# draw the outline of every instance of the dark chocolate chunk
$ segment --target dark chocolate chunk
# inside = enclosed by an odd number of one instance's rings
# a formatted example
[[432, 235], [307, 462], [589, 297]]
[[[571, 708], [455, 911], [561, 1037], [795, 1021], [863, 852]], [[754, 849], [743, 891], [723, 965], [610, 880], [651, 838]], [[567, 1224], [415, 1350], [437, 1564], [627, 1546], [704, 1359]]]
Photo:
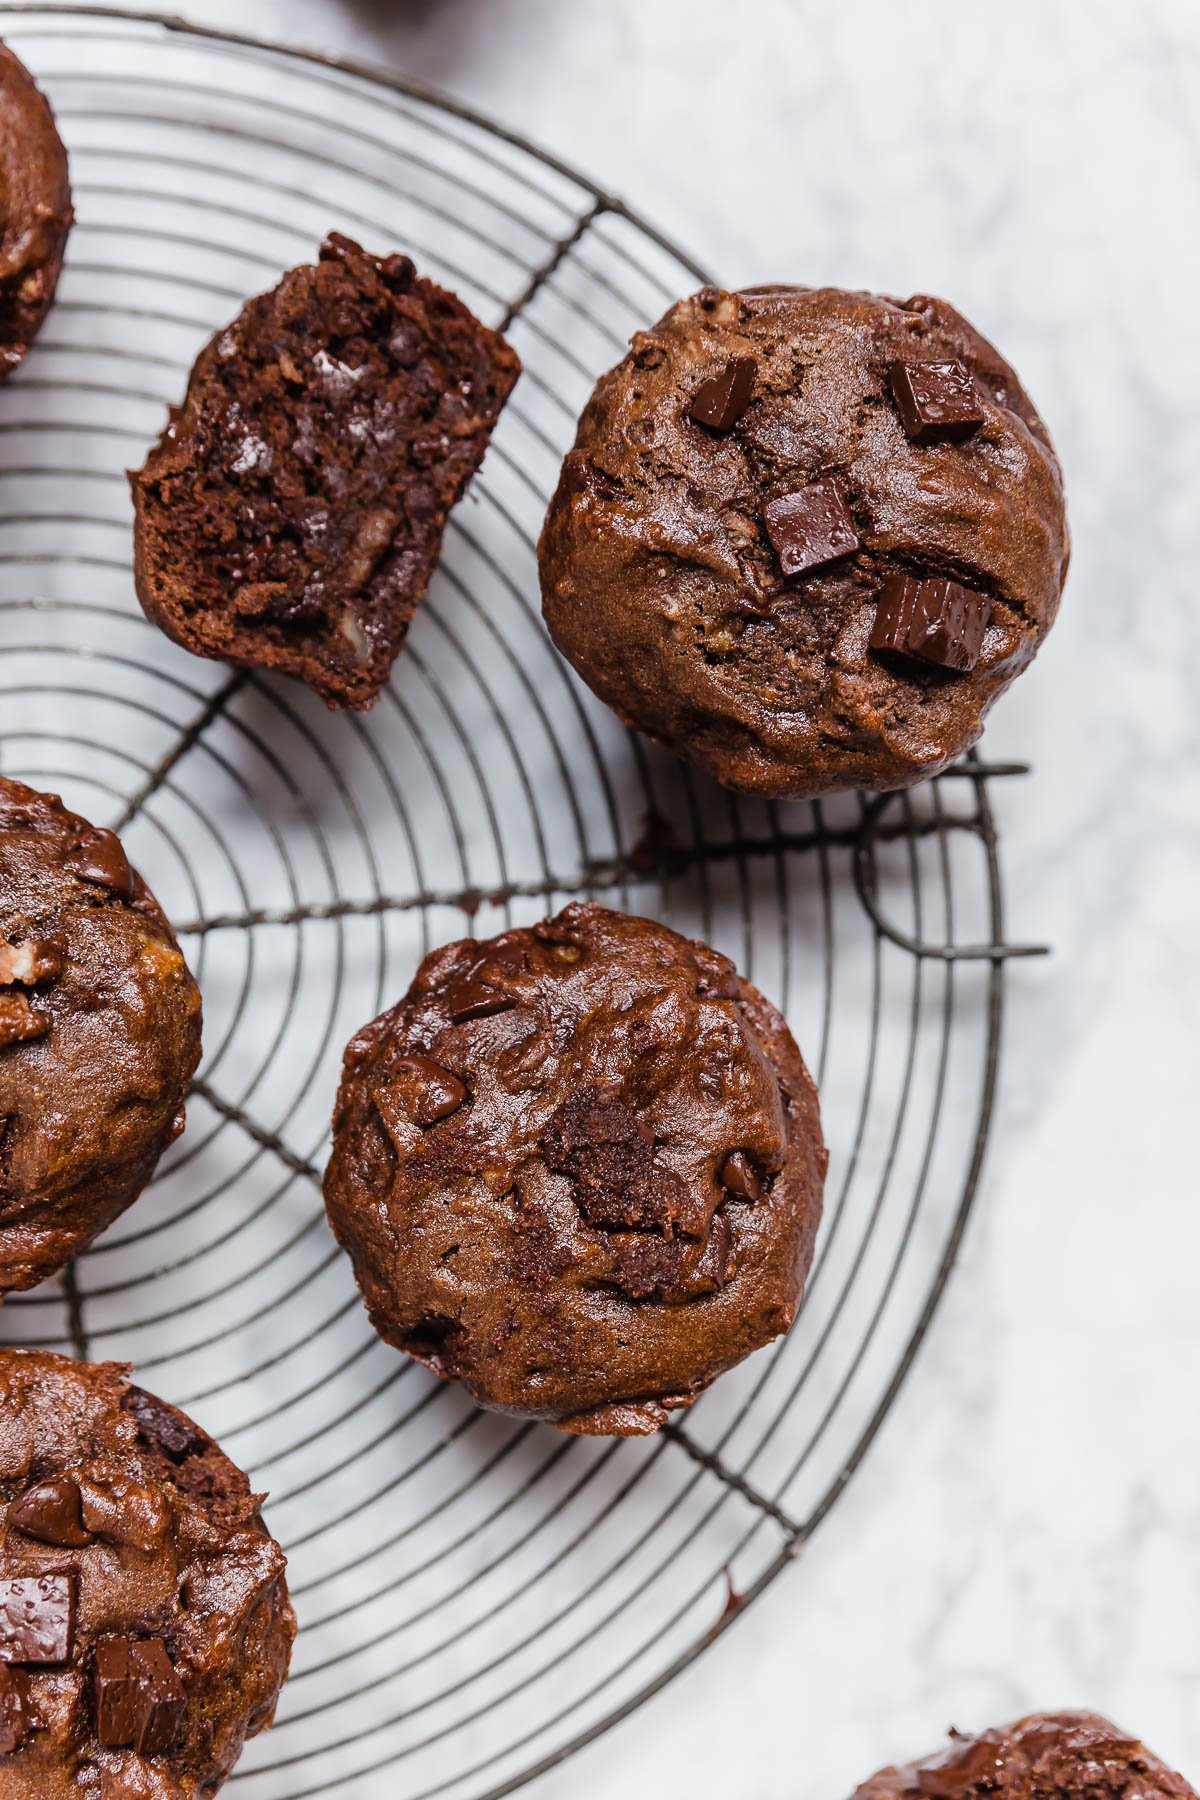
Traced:
[[779, 496], [764, 507], [764, 522], [784, 575], [791, 576], [828, 564], [858, 549], [860, 541], [849, 513], [833, 480], [825, 477], [795, 492]]
[[29, 1678], [22, 1670], [0, 1665], [0, 1757], [11, 1756], [21, 1749], [32, 1731], [33, 1725], [30, 1708]]
[[757, 370], [757, 360], [752, 356], [738, 356], [730, 358], [719, 372], [701, 384], [692, 400], [688, 413], [692, 420], [715, 431], [726, 432], [742, 417], [750, 402]]
[[44, 940], [29, 939], [19, 944], [12, 944], [0, 937], [0, 986], [6, 987], [16, 985], [35, 987], [60, 975], [65, 965], [67, 945], [65, 936], [56, 934]]
[[62, 1663], [70, 1660], [73, 1640], [77, 1580], [72, 1570], [0, 1579], [0, 1663], [41, 1665]]
[[893, 362], [888, 373], [895, 403], [905, 431], [911, 440], [922, 445], [962, 440], [972, 435], [983, 423], [983, 411], [970, 371], [956, 360], [922, 363]]
[[448, 991], [446, 998], [451, 1017], [455, 1023], [488, 1016], [513, 1008], [516, 1003], [516, 997], [493, 986], [485, 978], [475, 974], [459, 980]]
[[182, 1683], [161, 1641], [155, 1638], [110, 1637], [97, 1642], [95, 1650], [94, 1688], [97, 1737], [103, 1746], [134, 1748], [142, 1756], [161, 1754], [170, 1747], [184, 1713], [185, 1697]]
[[932, 1800], [956, 1800], [973, 1787], [989, 1790], [1005, 1786], [1006, 1766], [1010, 1759], [1006, 1756], [1004, 1739], [1000, 1733], [990, 1731], [954, 1744], [946, 1752], [923, 1765], [916, 1771], [918, 1791]]
[[76, 845], [64, 859], [64, 867], [84, 881], [107, 887], [124, 899], [132, 899], [134, 892], [134, 875], [119, 840], [114, 833], [102, 828], [91, 828], [82, 835]]
[[453, 1114], [464, 1105], [468, 1097], [468, 1090], [461, 1080], [430, 1058], [415, 1055], [398, 1059], [394, 1072], [396, 1080], [405, 1088], [414, 1121], [421, 1126], [429, 1127]]
[[719, 1177], [722, 1187], [733, 1197], [749, 1201], [757, 1201], [763, 1193], [764, 1185], [762, 1178], [750, 1157], [743, 1151], [736, 1151], [727, 1156], [721, 1167]]
[[164, 1452], [170, 1460], [178, 1464], [190, 1456], [201, 1453], [208, 1447], [208, 1441], [185, 1415], [140, 1388], [129, 1387], [125, 1401], [136, 1419], [140, 1438], [147, 1444]]
[[970, 672], [977, 662], [993, 606], [989, 597], [944, 577], [890, 576], [882, 588], [870, 641], [871, 650], [898, 654], [959, 673]]
[[80, 1488], [75, 1478], [67, 1473], [48, 1477], [32, 1486], [9, 1506], [7, 1524], [40, 1541], [63, 1547], [80, 1548], [92, 1542], [92, 1534], [83, 1523]]
[[0, 1049], [15, 1043], [33, 1040], [43, 1037], [49, 1031], [51, 1022], [49, 1015], [34, 1008], [26, 994], [0, 994]]

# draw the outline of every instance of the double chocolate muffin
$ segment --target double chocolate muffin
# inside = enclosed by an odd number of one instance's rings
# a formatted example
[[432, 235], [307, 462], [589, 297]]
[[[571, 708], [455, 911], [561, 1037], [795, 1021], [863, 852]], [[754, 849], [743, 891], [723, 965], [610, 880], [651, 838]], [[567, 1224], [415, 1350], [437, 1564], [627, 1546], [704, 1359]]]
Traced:
[[1006, 1728], [990, 1730], [973, 1737], [955, 1733], [949, 1749], [904, 1767], [884, 1769], [858, 1789], [853, 1800], [910, 1800], [913, 1795], [934, 1800], [1062, 1800], [1196, 1800], [1193, 1789], [1137, 1741], [1097, 1715], [1079, 1711], [1029, 1716]]
[[130, 1205], [147, 1184], [164, 1149], [183, 1128], [185, 1095], [202, 1048], [200, 997], [167, 920], [112, 832], [95, 828], [63, 807], [58, 798], [0, 778], [0, 1294], [30, 1287], [55, 1272]]
[[721, 955], [652, 922], [576, 903], [548, 921], [485, 941], [461, 940], [425, 958], [406, 997], [357, 1035], [346, 1051], [325, 1192], [332, 1227], [351, 1258], [374, 1325], [383, 1337], [496, 1410], [550, 1420], [568, 1432], [621, 1435], [650, 1433], [730, 1366], [790, 1328], [812, 1258], [826, 1164], [815, 1089], [783, 1018]]
[[323, 244], [317, 265], [295, 268], [270, 292], [252, 300], [198, 357], [184, 403], [132, 482], [135, 504], [135, 579], [143, 609], [170, 637], [197, 654], [299, 676], [332, 707], [369, 707], [383, 688], [440, 554], [447, 517], [477, 469], [521, 366], [515, 353], [453, 294], [418, 276], [410, 258], [372, 255], [335, 233]]
[[0, 1552], [0, 1796], [7, 1800], [65, 1800], [69, 1796], [187, 1800], [217, 1793], [246, 1740], [269, 1724], [286, 1675], [295, 1626], [284, 1578], [285, 1557], [267, 1531], [246, 1477], [188, 1417], [129, 1383], [124, 1365], [78, 1363], [42, 1353], [4, 1351], [0, 1353], [0, 1500], [5, 1520]]
[[936, 772], [972, 745], [994, 700], [1034, 656], [1056, 616], [1069, 549], [1059, 466], [1043, 423], [1010, 367], [951, 305], [923, 296], [899, 302], [865, 293], [778, 287], [729, 293], [708, 289], [674, 306], [596, 386], [546, 519], [539, 552], [544, 614], [554, 641], [588, 684], [625, 720], [738, 790], [794, 798], [848, 788], [894, 789]]
[[66, 154], [49, 105], [22, 62], [0, 42], [0, 381], [6, 380], [23, 359], [52, 302], [61, 270], [65, 245], [73, 219]]

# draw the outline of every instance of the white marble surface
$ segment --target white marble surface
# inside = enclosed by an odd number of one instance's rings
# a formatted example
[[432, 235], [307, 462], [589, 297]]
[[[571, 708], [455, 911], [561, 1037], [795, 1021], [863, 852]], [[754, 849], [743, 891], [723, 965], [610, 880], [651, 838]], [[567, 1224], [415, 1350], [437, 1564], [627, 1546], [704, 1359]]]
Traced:
[[1034, 1706], [1088, 1705], [1111, 1712], [1200, 1781], [1200, 1335], [1194, 1134], [1200, 825], [1197, 476], [1200, 472], [1197, 218], [1200, 214], [1200, 13], [1191, 0], [923, 0], [744, 0], [737, 8], [659, 0], [182, 0], [187, 16], [391, 63], [478, 104], [624, 193], [731, 281], [777, 278], [947, 292], [1013, 356], [1052, 426], [1067, 470], [1077, 551], [1063, 619], [1037, 668], [1000, 707], [987, 748], [1034, 761], [1036, 778], [1001, 795], [1013, 929], [1054, 942], [1055, 960], [1013, 970], [1001, 1099], [979, 1208], [933, 1336], [863, 1472], [795, 1569], [675, 1686], [533, 1794], [587, 1800], [618, 1794], [834, 1800], [882, 1760], [932, 1745], [947, 1724], [980, 1725]]

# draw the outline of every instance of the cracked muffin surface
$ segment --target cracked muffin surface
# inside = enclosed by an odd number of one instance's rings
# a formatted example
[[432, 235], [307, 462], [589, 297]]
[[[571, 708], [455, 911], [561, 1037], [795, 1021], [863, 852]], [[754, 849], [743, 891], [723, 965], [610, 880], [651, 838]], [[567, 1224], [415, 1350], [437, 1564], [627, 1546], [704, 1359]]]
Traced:
[[30, 1287], [58, 1270], [135, 1200], [149, 1181], [162, 1153], [184, 1126], [184, 1097], [201, 1053], [200, 995], [164, 914], [113, 834], [66, 810], [58, 798], [0, 778], [0, 1294]]
[[735, 1362], [790, 1328], [811, 1260], [826, 1164], [814, 1087], [783, 1018], [721, 954], [652, 922], [577, 903], [551, 919], [486, 941], [460, 940], [425, 958], [406, 997], [350, 1041], [336, 1111], [325, 1196], [333, 1229], [351, 1257], [373, 1323], [382, 1336], [497, 1410], [545, 1418], [572, 1432], [623, 1435], [651, 1432]]
[[[539, 551], [544, 615], [555, 644], [618, 716], [739, 790], [796, 798], [847, 788], [894, 789], [938, 771], [977, 740], [990, 705], [1031, 660], [1056, 616], [1069, 553], [1060, 468], [1045, 428], [1012, 369], [951, 305], [922, 295], [900, 302], [866, 293], [784, 287], [728, 292], [709, 289], [677, 304], [597, 383], [545, 521]], [[922, 636], [910, 619], [914, 598], [928, 628]]]
[[248, 1737], [269, 1725], [286, 1673], [296, 1625], [284, 1579], [284, 1555], [267, 1531], [246, 1477], [199, 1427], [178, 1410], [131, 1384], [125, 1365], [80, 1363], [38, 1351], [0, 1351], [0, 1504], [5, 1517], [0, 1549], [0, 1800], [201, 1800], [218, 1792]]
[[1149, 1751], [1145, 1745], [1095, 1713], [1072, 1711], [1031, 1715], [1010, 1726], [968, 1735], [953, 1732], [949, 1747], [915, 1763], [883, 1769], [855, 1791], [854, 1800], [910, 1800], [914, 1795], [936, 1800], [1096, 1800], [1196, 1800], [1193, 1789]]

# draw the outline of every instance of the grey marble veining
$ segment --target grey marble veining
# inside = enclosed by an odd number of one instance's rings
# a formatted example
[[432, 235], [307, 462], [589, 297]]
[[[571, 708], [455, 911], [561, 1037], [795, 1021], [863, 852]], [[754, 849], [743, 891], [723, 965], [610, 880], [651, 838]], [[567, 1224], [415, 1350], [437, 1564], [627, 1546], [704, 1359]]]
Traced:
[[[1012, 969], [1002, 1088], [981, 1201], [932, 1339], [863, 1472], [801, 1561], [683, 1680], [534, 1794], [592, 1800], [615, 1794], [834, 1800], [881, 1761], [930, 1747], [948, 1724], [981, 1725], [1033, 1706], [1087, 1705], [1110, 1712], [1200, 1781], [1200, 1332], [1196, 1163], [1200, 737], [1199, 527], [1200, 11], [1188, 0], [983, 0], [898, 6], [890, 0], [745, 0], [737, 9], [680, 0], [257, 0], [253, 30], [392, 63], [477, 103], [626, 195], [731, 282], [773, 278], [946, 292], [1012, 356], [1054, 431], [1066, 467], [1077, 550], [1061, 623], [1036, 668], [1000, 706], [986, 741], [992, 754], [1030, 758], [1036, 775], [1003, 790], [1002, 817], [1013, 931], [1055, 943], [1054, 961]], [[197, 21], [246, 26], [240, 0], [186, 0]]]

